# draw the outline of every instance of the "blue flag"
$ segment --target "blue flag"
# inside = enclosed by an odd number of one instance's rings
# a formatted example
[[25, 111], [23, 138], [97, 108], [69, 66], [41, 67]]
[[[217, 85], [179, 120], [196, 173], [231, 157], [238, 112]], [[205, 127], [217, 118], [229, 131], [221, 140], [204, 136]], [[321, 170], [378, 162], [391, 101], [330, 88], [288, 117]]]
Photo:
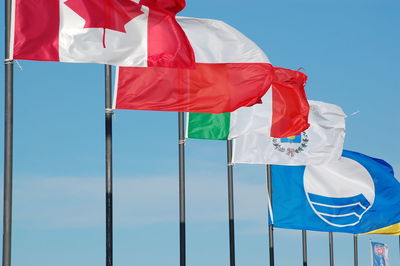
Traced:
[[324, 165], [293, 166], [272, 166], [272, 205], [274, 226], [282, 228], [319, 231], [357, 233], [364, 233], [400, 222], [400, 184], [394, 176], [393, 168], [383, 160], [372, 158], [356, 152], [344, 151], [341, 159]]
[[388, 252], [388, 248], [385, 244], [376, 242], [371, 242], [372, 262], [372, 266], [389, 266]]

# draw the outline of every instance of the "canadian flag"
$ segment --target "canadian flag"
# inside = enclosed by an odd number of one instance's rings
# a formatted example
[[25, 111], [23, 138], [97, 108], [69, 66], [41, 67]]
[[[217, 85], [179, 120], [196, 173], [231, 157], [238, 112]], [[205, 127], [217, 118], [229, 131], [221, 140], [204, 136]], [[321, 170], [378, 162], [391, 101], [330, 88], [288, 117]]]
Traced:
[[194, 66], [194, 52], [184, 32], [175, 19], [175, 14], [185, 7], [184, 0], [79, 0], [12, 0], [12, 32], [10, 50], [13, 59], [91, 63], [112, 64], [110, 65], [143, 67], [152, 66], [190, 68]]

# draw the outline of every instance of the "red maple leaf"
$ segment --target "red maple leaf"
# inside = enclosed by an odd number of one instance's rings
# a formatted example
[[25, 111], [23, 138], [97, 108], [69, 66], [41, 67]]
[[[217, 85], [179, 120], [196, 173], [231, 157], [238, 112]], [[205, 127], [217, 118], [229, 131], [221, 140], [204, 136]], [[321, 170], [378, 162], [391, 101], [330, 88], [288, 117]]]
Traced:
[[86, 21], [84, 28], [103, 28], [103, 46], [105, 49], [105, 35], [106, 29], [108, 29], [126, 33], [125, 26], [129, 21], [144, 13], [141, 10], [141, 5], [129, 0], [67, 0], [64, 4], [66, 5]]

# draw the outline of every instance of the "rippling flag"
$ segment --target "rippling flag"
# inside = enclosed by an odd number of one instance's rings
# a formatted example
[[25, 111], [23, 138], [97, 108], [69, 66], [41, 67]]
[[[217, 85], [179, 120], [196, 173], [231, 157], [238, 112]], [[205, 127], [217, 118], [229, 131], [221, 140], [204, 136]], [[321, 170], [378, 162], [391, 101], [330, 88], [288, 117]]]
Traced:
[[250, 133], [263, 133], [268, 136], [282, 137], [286, 137], [298, 134], [309, 127], [308, 119], [309, 107], [304, 88], [307, 76], [300, 72], [282, 68], [274, 68], [271, 88], [267, 92], [262, 98], [262, 103], [254, 105], [250, 107], [243, 107], [233, 112], [220, 114], [200, 113], [190, 113], [188, 117], [188, 123], [187, 138], [222, 140], [232, 139]]
[[383, 160], [373, 158], [356, 152], [344, 151], [341, 159], [321, 165], [293, 166], [272, 166], [273, 206], [274, 226], [282, 228], [334, 232], [342, 232], [358, 234], [367, 232], [400, 222], [400, 184], [394, 176], [392, 167]]
[[371, 255], [372, 261], [372, 266], [389, 266], [389, 259], [388, 255], [389, 249], [388, 251], [388, 246], [382, 243], [376, 242], [371, 242], [371, 249], [372, 257]]
[[397, 223], [395, 224], [381, 228], [365, 233], [366, 234], [375, 234], [392, 235], [400, 235], [400, 223]]
[[93, 0], [13, 0], [10, 53], [13, 59], [45, 61], [51, 61], [111, 64], [111, 65], [144, 67], [153, 66], [192, 68], [194, 64], [194, 54], [191, 46], [184, 32], [176, 20], [175, 16], [185, 5], [185, 0], [109, 0], [105, 1]]
[[231, 112], [243, 106], [251, 106], [261, 102], [260, 100], [269, 89], [273, 82], [279, 89], [274, 100], [281, 108], [277, 108], [276, 129], [286, 128], [289, 121], [295, 117], [296, 126], [303, 128], [307, 122], [308, 104], [305, 97], [304, 86], [308, 76], [300, 72], [272, 66], [264, 52], [252, 41], [234, 28], [224, 22], [210, 19], [188, 18], [178, 18], [178, 21], [188, 36], [195, 53], [196, 60], [195, 69], [119, 67], [116, 74], [114, 109], [166, 111], [208, 113], [222, 113]]
[[310, 107], [309, 118], [310, 128], [297, 135], [284, 138], [278, 138], [270, 137], [268, 131], [261, 135], [261, 132], [255, 133], [250, 132], [234, 139], [233, 144], [233, 163], [262, 164], [296, 165], [319, 164], [339, 159], [342, 155], [345, 132], [345, 114], [339, 106], [327, 103], [316, 101], [309, 101]]
[[264, 52], [253, 42], [234, 28], [221, 21], [206, 19], [179, 17], [178, 21], [187, 35], [194, 50], [196, 60], [195, 69], [177, 69], [157, 67], [153, 68], [123, 67], [118, 68], [116, 73], [115, 100], [115, 109], [143, 110], [189, 112], [204, 112], [217, 113], [233, 111], [239, 107], [256, 104], [269, 88], [273, 77], [273, 68]]

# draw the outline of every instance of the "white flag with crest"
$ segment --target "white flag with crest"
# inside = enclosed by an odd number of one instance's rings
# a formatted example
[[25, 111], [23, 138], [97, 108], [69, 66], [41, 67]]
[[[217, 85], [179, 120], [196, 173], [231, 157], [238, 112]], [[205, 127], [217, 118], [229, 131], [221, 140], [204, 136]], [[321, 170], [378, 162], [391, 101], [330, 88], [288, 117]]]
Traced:
[[298, 135], [282, 139], [269, 137], [269, 131], [264, 134], [248, 134], [237, 138], [233, 140], [233, 163], [261, 164], [296, 165], [321, 164], [332, 160], [336, 160], [340, 158], [342, 153], [345, 134], [345, 121], [346, 115], [339, 106], [317, 101], [309, 101], [310, 107], [309, 118], [310, 128]]

